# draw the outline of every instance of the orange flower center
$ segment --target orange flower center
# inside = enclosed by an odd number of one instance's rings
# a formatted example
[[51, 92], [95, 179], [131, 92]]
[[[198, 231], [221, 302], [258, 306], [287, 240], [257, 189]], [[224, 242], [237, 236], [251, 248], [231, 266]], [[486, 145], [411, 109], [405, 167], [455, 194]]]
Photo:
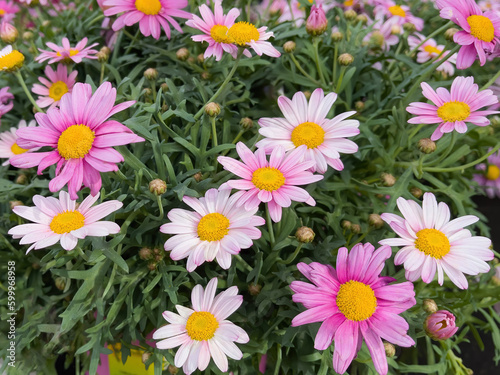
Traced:
[[492, 21], [488, 18], [484, 16], [476, 15], [472, 15], [466, 18], [471, 30], [470, 34], [480, 40], [487, 42], [491, 42], [494, 38], [494, 31], [495, 33], [494, 27]]

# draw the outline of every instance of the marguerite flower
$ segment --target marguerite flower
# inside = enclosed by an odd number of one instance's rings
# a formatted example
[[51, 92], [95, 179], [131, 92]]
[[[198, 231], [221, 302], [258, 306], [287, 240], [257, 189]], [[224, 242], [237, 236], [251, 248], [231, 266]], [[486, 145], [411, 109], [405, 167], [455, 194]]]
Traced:
[[[266, 32], [268, 26], [264, 26], [257, 29], [253, 24], [243, 21], [239, 21], [229, 28], [227, 35], [229, 41], [241, 47], [250, 47], [260, 56], [263, 54], [273, 57], [280, 57], [280, 53], [277, 49], [273, 47], [271, 43], [266, 41], [270, 38], [274, 36], [273, 32]], [[251, 53], [246, 48], [244, 51], [245, 56], [251, 57]]]
[[260, 128], [258, 132], [266, 138], [255, 144], [260, 148], [265, 148], [269, 152], [280, 144], [288, 151], [303, 145], [307, 146], [305, 160], [315, 161], [310, 171], [314, 172], [325, 173], [328, 165], [337, 170], [342, 170], [344, 166], [340, 158], [339, 152], [351, 154], [357, 152], [358, 148], [355, 143], [344, 138], [359, 135], [359, 120], [344, 120], [356, 113], [355, 111], [345, 112], [331, 119], [326, 118], [338, 95], [332, 92], [325, 96], [323, 90], [318, 88], [312, 94], [308, 102], [303, 92], [297, 92], [291, 100], [284, 96], [278, 97], [278, 105], [286, 118], [261, 118], [259, 122]]
[[280, 222], [282, 214], [282, 207], [289, 207], [292, 201], [303, 202], [315, 206], [315, 201], [306, 190], [296, 186], [314, 183], [322, 179], [322, 175], [314, 175], [307, 170], [313, 166], [315, 162], [311, 160], [303, 161], [307, 147], [303, 144], [285, 155], [285, 149], [281, 146], [274, 147], [271, 153], [270, 160], [267, 160], [265, 148], [259, 148], [254, 155], [244, 143], [240, 142], [235, 147], [243, 163], [229, 157], [219, 156], [218, 161], [226, 169], [244, 180], [229, 180], [219, 188], [224, 189], [231, 188], [242, 190], [234, 195], [238, 198], [237, 205], [245, 205], [245, 210], [252, 210], [262, 202], [267, 202], [271, 218], [275, 222]]
[[121, 154], [111, 147], [115, 146], [144, 141], [144, 139], [136, 135], [127, 127], [116, 121], [107, 119], [112, 115], [133, 105], [136, 101], [128, 101], [114, 106], [117, 90], [108, 82], [104, 82], [92, 96], [92, 89], [89, 84], [77, 83], [74, 87], [72, 93], [68, 93], [62, 97], [59, 108], [55, 107], [48, 109], [47, 113], [36, 113], [35, 118], [40, 126], [32, 128], [25, 128], [18, 130], [18, 145], [23, 148], [29, 148], [49, 146], [54, 150], [40, 153], [26, 153], [12, 157], [10, 161], [12, 165], [21, 168], [28, 168], [38, 166], [38, 175], [50, 165], [57, 164], [55, 176], [48, 185], [51, 192], [58, 191], [67, 184], [71, 199], [77, 199], [77, 193], [83, 185], [90, 188], [92, 195], [96, 195], [101, 187], [101, 179], [100, 172], [118, 171], [117, 163], [124, 160]]
[[[417, 61], [419, 63], [424, 63], [439, 56], [443, 51], [445, 47], [444, 45], [437, 45], [436, 41], [431, 38], [426, 41], [426, 37], [419, 33], [415, 33], [416, 36], [409, 36], [408, 41], [409, 47], [412, 49], [416, 48], [420, 43], [425, 42], [418, 48]], [[456, 59], [457, 57], [455, 53], [451, 57], [447, 57], [450, 51], [446, 51], [438, 60], [439, 61], [446, 57], [446, 61], [435, 70], [440, 71], [445, 73], [450, 76], [454, 75], [454, 68], [453, 64], [456, 64]]]
[[122, 207], [123, 203], [116, 200], [105, 202], [92, 207], [99, 197], [99, 192], [94, 196], [88, 196], [76, 209], [76, 201], [71, 199], [66, 191], [61, 191], [58, 198], [35, 195], [32, 199], [36, 207], [18, 206], [13, 208], [14, 213], [35, 223], [18, 225], [12, 228], [7, 232], [15, 239], [21, 238], [20, 245], [32, 244], [27, 251], [36, 250], [54, 245], [58, 241], [65, 250], [72, 250], [77, 244], [78, 239], [83, 239], [87, 236], [96, 236], [101, 237], [118, 233], [121, 229], [116, 223], [109, 221], [98, 221]]
[[174, 261], [188, 257], [187, 270], [191, 272], [205, 261], [209, 262], [216, 258], [220, 266], [227, 270], [231, 264], [231, 255], [239, 253], [241, 249], [252, 247], [253, 240], [261, 238], [261, 232], [255, 227], [265, 224], [265, 219], [254, 215], [259, 207], [255, 207], [248, 211], [238, 208], [235, 204], [238, 197], [230, 196], [230, 189], [223, 190], [211, 189], [206, 192], [205, 197], [200, 199], [184, 196], [183, 201], [196, 211], [194, 212], [182, 209], [173, 209], [167, 214], [171, 222], [160, 226], [161, 233], [176, 234], [165, 242], [165, 251], [171, 251], [170, 256]]
[[124, 13], [117, 18], [112, 26], [114, 31], [119, 30], [126, 26], [130, 26], [139, 23], [140, 32], [145, 36], [152, 36], [156, 39], [159, 39], [162, 27], [170, 40], [171, 33], [169, 23], [181, 34], [182, 30], [178, 22], [172, 18], [177, 17], [190, 19], [192, 14], [183, 10], [188, 4], [188, 0], [103, 0], [102, 5], [108, 8], [104, 10], [104, 16], [112, 16], [120, 13]]
[[406, 278], [410, 281], [416, 281], [421, 277], [426, 284], [432, 282], [437, 271], [439, 284], [442, 285], [444, 278], [443, 273], [447, 274], [451, 281], [461, 289], [465, 289], [469, 286], [464, 274], [476, 275], [480, 273], [488, 272], [490, 268], [486, 261], [493, 260], [494, 254], [489, 248], [491, 242], [489, 238], [478, 236], [472, 236], [470, 231], [463, 228], [476, 222], [480, 219], [473, 215], [464, 216], [450, 221], [450, 209], [444, 202], [437, 203], [435, 196], [431, 193], [424, 193], [422, 208], [415, 201], [398, 198], [397, 205], [404, 217], [389, 213], [381, 214], [382, 219], [401, 237], [381, 240], [380, 244], [392, 246], [404, 246], [396, 255], [394, 261], [396, 265], [404, 264]]
[[500, 152], [496, 152], [487, 158], [488, 164], [481, 164], [476, 166], [477, 170], [483, 171], [483, 173], [474, 175], [474, 179], [480, 186], [484, 188], [486, 193], [488, 197], [492, 199], [496, 196], [500, 197]]
[[28, 126], [31, 127], [37, 126], [35, 120], [31, 120], [28, 125], [25, 120], [21, 120], [18, 125], [18, 127], [11, 127], [9, 131], [4, 132], [0, 133], [0, 158], [7, 158], [7, 160], [1, 164], [4, 165], [9, 165], [9, 159], [12, 157], [16, 155], [22, 154], [26, 152], [31, 152], [39, 149], [24, 149], [18, 146], [16, 142], [18, 137], [16, 133], [18, 129], [23, 128]]
[[336, 269], [331, 266], [314, 262], [310, 264], [300, 263], [297, 266], [300, 272], [315, 285], [300, 281], [293, 281], [290, 286], [295, 293], [292, 298], [294, 302], [303, 304], [307, 310], [296, 316], [292, 321], [292, 327], [311, 323], [322, 322], [315, 339], [314, 348], [318, 350], [326, 350], [334, 340], [333, 367], [337, 373], [343, 374], [356, 356], [364, 339], [371, 355], [376, 371], [380, 374], [385, 375], [388, 371], [388, 364], [382, 339], [404, 347], [415, 345], [414, 341], [407, 333], [409, 325], [399, 314], [416, 304], [414, 291], [412, 282], [388, 285], [397, 279], [390, 277], [381, 277], [380, 273], [384, 266], [385, 261], [392, 253], [389, 246], [383, 246], [375, 251], [373, 246], [368, 243], [355, 245], [349, 254], [346, 247], [340, 248], [337, 256]]
[[0, 0], [0, 20], [7, 22], [11, 21], [15, 16], [15, 13], [19, 12], [19, 7], [12, 2], [14, 1], [10, 1]]
[[10, 87], [7, 86], [0, 89], [0, 118], [5, 114], [9, 112], [13, 107], [14, 103], [13, 103], [12, 99], [14, 99], [14, 95], [13, 94], [9, 92]]
[[232, 286], [225, 291], [215, 296], [217, 285], [217, 278], [212, 278], [204, 291], [202, 285], [197, 285], [193, 288], [191, 296], [192, 309], [179, 305], [175, 305], [179, 314], [168, 311], [163, 312], [163, 316], [169, 324], [160, 328], [154, 332], [153, 338], [160, 341], [155, 345], [159, 349], [170, 349], [180, 346], [175, 356], [175, 367], [182, 367], [185, 374], [189, 375], [197, 369], [204, 371], [212, 358], [219, 369], [223, 372], [228, 372], [228, 362], [227, 357], [237, 360], [242, 359], [242, 352], [234, 343], [247, 343], [250, 339], [244, 330], [226, 319], [239, 308], [243, 301], [243, 297], [237, 294], [238, 290], [236, 286]]
[[392, 0], [376, 0], [377, 4], [374, 9], [375, 15], [377, 19], [381, 19], [385, 17], [396, 20], [397, 24], [401, 26], [405, 23], [411, 23], [415, 25], [417, 31], [421, 31], [423, 29], [424, 23], [423, 19], [420, 18], [413, 15], [410, 10], [410, 7], [405, 5], [398, 5]]
[[197, 35], [190, 37], [197, 42], [207, 42], [209, 45], [204, 54], [205, 58], [215, 56], [217, 62], [221, 59], [224, 51], [229, 52], [235, 59], [237, 56], [238, 47], [232, 43], [227, 35], [228, 30], [234, 24], [234, 20], [239, 16], [240, 12], [237, 8], [232, 8], [227, 15], [223, 15], [223, 9], [221, 4], [221, 0], [216, 0], [214, 6], [214, 14], [206, 4], [202, 4], [199, 8], [200, 13], [203, 19], [193, 14], [192, 19], [187, 21], [186, 25], [204, 32], [204, 35]]
[[12, 46], [9, 45], [5, 47], [0, 51], [0, 70], [6, 71], [10, 72], [15, 71], [22, 67], [25, 59], [24, 55], [17, 50], [13, 50]]
[[32, 91], [40, 96], [36, 102], [39, 107], [43, 108], [49, 106], [51, 108], [59, 104], [60, 100], [65, 93], [71, 93], [75, 83], [75, 79], [78, 73], [76, 70], [72, 72], [68, 75], [67, 66], [63, 64], [58, 64], [56, 72], [49, 66], [46, 67], [45, 72], [47, 78], [39, 77], [39, 81], [44, 85], [36, 84], [33, 85]]
[[489, 89], [478, 92], [478, 85], [474, 83], [474, 77], [456, 77], [452, 84], [450, 92], [447, 89], [439, 87], [435, 92], [426, 82], [421, 83], [422, 93], [427, 99], [431, 100], [435, 104], [416, 102], [410, 103], [406, 109], [408, 112], [417, 116], [408, 120], [408, 123], [415, 124], [440, 124], [430, 138], [434, 141], [440, 139], [444, 133], [448, 133], [454, 130], [460, 133], [465, 133], [467, 130], [466, 122], [479, 126], [486, 126], [491, 123], [485, 116], [500, 112], [488, 110], [479, 111], [480, 108], [498, 103], [498, 98]]
[[51, 42], [47, 42], [46, 45], [54, 51], [49, 51], [40, 49], [38, 50], [42, 53], [35, 58], [36, 61], [41, 62], [48, 60], [48, 65], [57, 62], [61, 62], [68, 64], [72, 62], [79, 63], [85, 58], [92, 59], [97, 59], [96, 53], [99, 51], [92, 49], [98, 43], [94, 43], [85, 48], [88, 38], [84, 38], [73, 47], [70, 44], [68, 38], [64, 37], [62, 40], [62, 46], [59, 46]]

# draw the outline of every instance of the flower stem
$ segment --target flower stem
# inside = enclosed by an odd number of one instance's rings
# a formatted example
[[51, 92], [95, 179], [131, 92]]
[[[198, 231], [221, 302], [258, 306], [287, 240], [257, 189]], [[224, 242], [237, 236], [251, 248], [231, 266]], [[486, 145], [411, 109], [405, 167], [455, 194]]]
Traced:
[[299, 253], [302, 247], [303, 243], [299, 243], [299, 244], [293, 254], [292, 254], [285, 260], [278, 260], [278, 263], [281, 263], [287, 265], [293, 262]]
[[104, 62], [102, 63], [101, 64], [100, 81], [100, 83], [101, 85], [104, 79], [105, 69], [105, 64]]
[[500, 76], [500, 70], [482, 87], [481, 87], [479, 91], [485, 90], [486, 89], [492, 85]]
[[266, 204], [266, 221], [267, 223], [270, 240], [271, 248], [273, 248], [275, 243], [275, 239], [274, 235], [273, 224], [270, 215], [269, 207], [267, 203]]
[[326, 83], [323, 72], [321, 67], [321, 63], [319, 55], [319, 51], [318, 47], [320, 40], [318, 37], [315, 37], [313, 44], [315, 55], [315, 60], [319, 76], [321, 82], [325, 87], [326, 85]]
[[454, 22], [450, 21], [443, 26], [432, 33], [425, 39], [407, 54], [409, 56], [413, 55], [422, 45], [430, 39], [437, 35], [441, 34], [444, 31], [450, 27], [453, 23]]
[[215, 117], [211, 117], [212, 136], [213, 147], [217, 147], [218, 145], [217, 136], [216, 125], [216, 121]]
[[335, 43], [334, 55], [332, 73], [332, 82], [335, 82], [337, 73], [338, 55], [338, 54], [339, 42]]
[[29, 100], [31, 102], [38, 112], [44, 113], [44, 112], [37, 104], [27, 87], [22, 76], [22, 75], [19, 70], [14, 73], [23, 89]]
[[343, 66], [341, 67], [340, 76], [338, 80], [335, 92], [338, 93], [341, 87], [345, 72], [347, 68], [346, 66]]
[[296, 67], [304, 76], [305, 77], [311, 81], [311, 82], [320, 87], [323, 87], [323, 85], [318, 81], [307, 73], [300, 65], [293, 53], [290, 53], [290, 56]]
[[164, 211], [163, 206], [161, 201], [161, 197], [160, 195], [156, 195], [157, 202], [159, 209], [160, 213], [158, 218], [161, 220], [164, 218]]

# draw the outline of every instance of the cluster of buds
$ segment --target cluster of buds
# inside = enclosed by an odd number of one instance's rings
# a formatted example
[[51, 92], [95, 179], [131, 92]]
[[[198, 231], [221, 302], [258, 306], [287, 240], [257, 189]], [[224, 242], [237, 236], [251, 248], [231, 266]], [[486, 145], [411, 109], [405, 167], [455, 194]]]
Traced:
[[140, 249], [139, 253], [139, 257], [144, 260], [149, 261], [148, 264], [148, 269], [152, 271], [156, 269], [158, 263], [162, 261], [164, 257], [164, 253], [161, 249], [157, 248], [152, 249], [147, 247], [144, 247]]

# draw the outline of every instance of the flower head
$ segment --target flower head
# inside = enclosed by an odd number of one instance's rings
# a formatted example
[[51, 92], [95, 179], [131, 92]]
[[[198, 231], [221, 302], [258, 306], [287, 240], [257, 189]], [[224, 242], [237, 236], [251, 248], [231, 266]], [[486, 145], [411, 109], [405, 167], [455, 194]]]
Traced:
[[423, 42], [419, 47], [417, 57], [417, 62], [422, 64], [441, 55], [441, 56], [438, 61], [446, 58], [447, 60], [435, 70], [445, 72], [448, 76], [453, 76], [455, 71], [453, 65], [456, 64], [456, 53], [449, 57], [446, 56], [451, 52], [447, 51], [440, 55], [443, 51], [445, 47], [444, 45], [437, 45], [436, 41], [431, 38], [426, 41], [426, 37], [419, 33], [415, 33], [416, 36], [409, 36], [408, 41], [409, 47], [412, 49], [416, 48], [419, 44]]
[[182, 209], [173, 209], [167, 214], [171, 222], [161, 226], [159, 231], [169, 234], [175, 234], [165, 242], [165, 251], [171, 251], [171, 259], [178, 260], [188, 257], [187, 269], [190, 273], [198, 266], [206, 261], [210, 262], [216, 259], [222, 268], [227, 269], [231, 266], [231, 254], [238, 254], [241, 249], [252, 247], [253, 241], [261, 237], [261, 232], [255, 227], [265, 224], [265, 220], [258, 216], [254, 216], [258, 208], [257, 206], [247, 211], [236, 206], [237, 196], [230, 196], [230, 189], [223, 190], [211, 189], [206, 192], [205, 197], [200, 199], [184, 196], [183, 201], [192, 208], [195, 212]]
[[14, 103], [13, 103], [12, 99], [14, 99], [14, 95], [13, 94], [9, 92], [10, 87], [4, 87], [0, 89], [0, 118], [5, 114], [9, 112], [13, 107]]
[[[274, 36], [273, 32], [266, 32], [268, 26], [264, 26], [257, 29], [253, 24], [244, 21], [240, 21], [231, 26], [227, 32], [227, 37], [230, 42], [242, 47], [248, 47], [252, 49], [260, 56], [263, 54], [273, 57], [280, 57], [280, 53], [277, 49], [273, 47], [271, 43], [266, 41], [270, 38]], [[251, 52], [246, 48], [243, 53], [248, 57], [251, 57]]]
[[455, 322], [455, 316], [448, 311], [444, 310], [440, 310], [436, 312], [429, 315], [426, 319], [424, 323], [424, 328], [428, 336], [435, 340], [445, 340], [452, 337], [457, 331], [459, 327], [456, 327]]
[[21, 238], [20, 245], [32, 244], [27, 251], [36, 250], [54, 245], [58, 241], [65, 250], [72, 250], [77, 244], [78, 239], [83, 239], [87, 236], [96, 236], [101, 237], [118, 233], [121, 229], [116, 223], [109, 221], [98, 221], [122, 207], [123, 203], [116, 200], [105, 202], [92, 207], [99, 197], [99, 192], [94, 196], [88, 196], [76, 209], [76, 201], [71, 199], [66, 191], [61, 191], [58, 198], [35, 195], [32, 199], [36, 207], [18, 206], [13, 208], [14, 213], [35, 223], [23, 224], [11, 228], [8, 233], [16, 239]]
[[35, 120], [31, 120], [28, 125], [25, 120], [21, 120], [18, 125], [18, 127], [11, 127], [9, 131], [4, 132], [0, 133], [0, 158], [8, 158], [2, 165], [9, 165], [9, 159], [14, 156], [28, 152], [36, 151], [38, 149], [30, 149], [30, 150], [19, 147], [16, 142], [18, 137], [16, 133], [18, 129], [28, 127], [26, 126], [32, 127], [36, 126]]
[[388, 367], [384, 346], [382, 339], [404, 347], [415, 345], [413, 339], [407, 335], [408, 323], [399, 314], [416, 304], [413, 284], [409, 282], [390, 285], [395, 279], [391, 277], [381, 277], [380, 273], [384, 266], [385, 260], [391, 256], [391, 249], [387, 245], [375, 250], [371, 244], [356, 244], [349, 254], [346, 247], [340, 248], [337, 256], [336, 269], [331, 266], [314, 262], [310, 264], [298, 263], [298, 270], [315, 285], [300, 281], [293, 281], [290, 286], [294, 293], [293, 302], [302, 303], [307, 310], [296, 316], [292, 321], [292, 327], [317, 322], [322, 322], [314, 341], [314, 348], [318, 350], [326, 350], [334, 340], [335, 346], [332, 366], [339, 375], [345, 372], [359, 350], [364, 339], [368, 347], [376, 369], [379, 374], [387, 375]]
[[11, 0], [11, 1], [0, 0], [0, 20], [4, 22], [8, 22], [12, 20], [14, 18], [16, 13], [20, 10], [18, 6], [14, 4], [15, 3]]
[[488, 197], [492, 199], [496, 196], [500, 198], [500, 152], [496, 152], [488, 157], [488, 164], [481, 164], [476, 166], [476, 169], [483, 172], [479, 174], [475, 174], [474, 179], [481, 187], [485, 188], [485, 191]]
[[472, 236], [470, 231], [463, 228], [478, 221], [478, 217], [471, 215], [464, 216], [450, 221], [450, 209], [444, 202], [437, 203], [435, 196], [431, 193], [424, 193], [422, 208], [415, 201], [398, 198], [397, 205], [404, 217], [389, 213], [381, 214], [382, 219], [387, 223], [400, 238], [383, 239], [379, 243], [384, 245], [395, 246], [404, 246], [396, 255], [394, 261], [396, 265], [404, 264], [406, 278], [413, 282], [421, 278], [426, 283], [432, 282], [437, 270], [438, 282], [442, 286], [445, 272], [455, 285], [462, 289], [467, 289], [468, 283], [464, 273], [472, 275], [487, 272], [490, 268], [486, 261], [492, 260], [494, 256], [493, 252], [489, 249], [491, 242], [489, 238], [478, 236]]
[[345, 120], [356, 113], [355, 111], [346, 112], [338, 115], [332, 119], [326, 118], [338, 95], [334, 93], [330, 93], [325, 96], [322, 89], [316, 89], [312, 94], [308, 102], [303, 92], [297, 92], [290, 101], [285, 95], [278, 98], [278, 104], [285, 118], [262, 118], [258, 121], [260, 126], [259, 133], [266, 138], [257, 143], [257, 147], [264, 148], [268, 151], [273, 150], [277, 145], [284, 147], [286, 152], [303, 145], [307, 146], [304, 156], [305, 160], [315, 162], [310, 170], [314, 172], [325, 173], [328, 165], [337, 170], [341, 170], [345, 167], [340, 159], [340, 152], [349, 154], [354, 153], [359, 149], [353, 141], [344, 138], [359, 135], [359, 120]]
[[410, 7], [406, 5], [398, 5], [392, 0], [376, 0], [377, 4], [374, 9], [376, 19], [381, 19], [386, 16], [388, 20], [389, 19], [395, 20], [396, 23], [401, 26], [405, 23], [409, 23], [414, 24], [417, 31], [421, 31], [423, 29], [424, 23], [423, 19], [420, 18], [413, 15], [410, 10]]
[[170, 349], [180, 346], [175, 356], [175, 367], [182, 367], [185, 374], [189, 375], [197, 369], [204, 371], [207, 367], [211, 357], [222, 372], [228, 372], [228, 362], [227, 357], [238, 360], [242, 358], [242, 352], [234, 343], [247, 343], [250, 339], [245, 331], [226, 319], [239, 308], [243, 301], [243, 297], [237, 294], [238, 290], [236, 286], [232, 286], [225, 291], [215, 296], [217, 285], [217, 278], [212, 278], [204, 291], [202, 285], [197, 285], [193, 288], [191, 296], [192, 309], [179, 305], [175, 305], [179, 314], [168, 311], [163, 312], [163, 316], [169, 324], [158, 329], [153, 333], [153, 338], [160, 341], [155, 345], [159, 349]]
[[421, 86], [423, 90], [422, 93], [427, 99], [431, 100], [434, 104], [415, 102], [411, 103], [406, 109], [408, 112], [417, 116], [407, 121], [412, 124], [440, 124], [430, 138], [434, 141], [440, 139], [444, 133], [448, 133], [454, 130], [460, 133], [465, 133], [467, 130], [466, 122], [479, 126], [486, 126], [491, 123], [485, 116], [500, 112], [488, 110], [484, 111], [479, 111], [480, 108], [498, 103], [498, 99], [490, 89], [478, 92], [478, 85], [474, 83], [474, 77], [458, 77], [453, 81], [450, 92], [444, 88], [438, 88], [435, 92], [428, 83], [423, 82]]
[[68, 75], [68, 69], [66, 65], [62, 64], [58, 64], [56, 72], [49, 66], [46, 67], [45, 72], [47, 78], [39, 77], [39, 81], [44, 85], [36, 84], [33, 85], [32, 91], [40, 96], [36, 102], [39, 107], [43, 108], [49, 106], [51, 108], [58, 105], [63, 95], [67, 93], [71, 93], [75, 83], [75, 79], [78, 73], [76, 70], [72, 72]]
[[314, 36], [323, 34], [326, 30], [328, 25], [328, 20], [327, 22], [326, 16], [321, 4], [317, 6], [313, 3], [310, 14], [306, 22], [306, 30], [309, 34]]
[[0, 51], [0, 70], [6, 71], [10, 72], [15, 71], [22, 67], [25, 59], [24, 55], [17, 50], [13, 50], [12, 46], [9, 45], [5, 47]]
[[314, 183], [322, 179], [322, 175], [314, 175], [306, 170], [314, 166], [314, 161], [302, 161], [305, 155], [306, 146], [302, 145], [291, 152], [285, 155], [285, 149], [280, 146], [274, 147], [269, 162], [266, 158], [265, 148], [260, 148], [254, 153], [240, 141], [236, 147], [238, 153], [243, 163], [229, 157], [219, 156], [218, 161], [226, 169], [244, 180], [228, 180], [220, 189], [234, 188], [242, 191], [235, 194], [238, 198], [237, 205], [245, 205], [245, 210], [252, 210], [262, 202], [268, 203], [271, 218], [275, 222], [280, 222], [282, 213], [282, 207], [289, 207], [292, 201], [304, 202], [310, 205], [315, 205], [315, 201], [307, 191], [297, 186]]
[[77, 193], [83, 185], [90, 188], [92, 195], [96, 195], [101, 187], [101, 179], [100, 172], [116, 171], [119, 167], [115, 164], [124, 160], [121, 154], [111, 147], [145, 141], [125, 126], [115, 120], [108, 120], [109, 117], [133, 105], [135, 101], [130, 101], [115, 105], [116, 91], [109, 82], [104, 82], [92, 96], [92, 87], [88, 84], [76, 83], [72, 92], [64, 95], [60, 102], [60, 108], [51, 108], [46, 113], [36, 113], [35, 117], [39, 126], [32, 128], [25, 128], [18, 130], [18, 145], [23, 148], [30, 148], [48, 146], [54, 150], [40, 153], [26, 153], [12, 157], [10, 161], [12, 165], [21, 168], [28, 168], [38, 166], [38, 175], [50, 165], [57, 164], [55, 176], [48, 185], [51, 192], [58, 191], [67, 184], [71, 199], [77, 199]]
[[39, 49], [41, 53], [35, 59], [36, 61], [41, 62], [48, 60], [48, 65], [57, 62], [62, 62], [68, 64], [72, 62], [79, 63], [85, 58], [92, 59], [97, 59], [96, 54], [98, 51], [91, 48], [97, 45], [97, 42], [85, 47], [89, 38], [84, 38], [73, 47], [70, 44], [68, 38], [64, 37], [62, 40], [62, 46], [59, 46], [51, 42], [47, 42], [46, 45], [54, 51], [50, 51]]

